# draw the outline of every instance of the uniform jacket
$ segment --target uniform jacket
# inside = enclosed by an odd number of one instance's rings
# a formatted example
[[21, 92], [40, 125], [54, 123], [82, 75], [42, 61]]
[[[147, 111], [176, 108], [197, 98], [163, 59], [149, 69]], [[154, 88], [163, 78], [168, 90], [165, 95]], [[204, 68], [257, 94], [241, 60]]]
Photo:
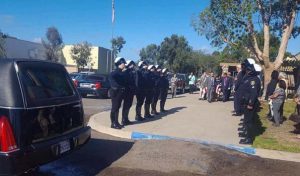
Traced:
[[162, 89], [169, 89], [169, 81], [167, 76], [162, 76], [160, 80], [160, 86], [158, 86]]
[[134, 90], [136, 89], [135, 80], [135, 76], [136, 74], [134, 70], [132, 69], [128, 69], [123, 73], [125, 74], [126, 84], [126, 88], [130, 90]]
[[146, 89], [147, 87], [147, 85], [145, 84], [147, 81], [146, 77], [145, 73], [146, 75], [146, 70], [144, 69], [139, 69], [136, 71], [135, 80], [135, 84], [137, 89]]
[[255, 75], [246, 75], [242, 81], [242, 82], [239, 89], [243, 104], [253, 106], [258, 100], [259, 93], [261, 88], [261, 83], [259, 78]]
[[238, 89], [242, 81], [244, 76], [245, 76], [245, 73], [242, 71], [240, 71], [237, 75], [237, 81], [236, 79], [235, 84], [234, 91], [238, 91]]
[[119, 69], [116, 69], [112, 71], [109, 77], [109, 79], [111, 86], [112, 90], [125, 89], [127, 86], [125, 71], [124, 73], [123, 71]]

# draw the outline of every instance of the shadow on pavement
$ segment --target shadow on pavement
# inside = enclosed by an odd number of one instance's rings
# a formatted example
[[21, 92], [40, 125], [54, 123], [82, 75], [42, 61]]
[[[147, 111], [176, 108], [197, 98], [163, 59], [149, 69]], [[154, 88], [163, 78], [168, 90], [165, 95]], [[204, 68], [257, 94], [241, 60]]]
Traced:
[[128, 152], [132, 147], [134, 143], [133, 142], [119, 141], [115, 140], [99, 139], [92, 138], [84, 147], [77, 151], [61, 159], [43, 166], [42, 166], [38, 172], [33, 175], [43, 176], [62, 175], [70, 176], [84, 175], [86, 176], [99, 174], [102, 170], [109, 166]]
[[163, 113], [159, 113], [159, 115], [155, 115], [154, 118], [146, 118], [142, 121], [134, 121], [132, 125], [137, 124], [145, 123], [148, 122], [155, 121], [161, 119], [166, 116], [173, 114], [180, 111], [181, 110], [185, 108], [188, 108], [186, 107], [174, 107], [176, 108], [172, 108]]

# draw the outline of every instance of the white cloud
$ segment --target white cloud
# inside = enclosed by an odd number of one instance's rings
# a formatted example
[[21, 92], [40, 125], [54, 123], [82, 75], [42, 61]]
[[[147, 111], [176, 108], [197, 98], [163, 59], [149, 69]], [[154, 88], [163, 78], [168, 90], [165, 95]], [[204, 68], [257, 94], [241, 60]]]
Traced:
[[42, 43], [42, 38], [38, 37], [36, 38], [35, 39], [34, 37], [33, 42], [39, 43]]

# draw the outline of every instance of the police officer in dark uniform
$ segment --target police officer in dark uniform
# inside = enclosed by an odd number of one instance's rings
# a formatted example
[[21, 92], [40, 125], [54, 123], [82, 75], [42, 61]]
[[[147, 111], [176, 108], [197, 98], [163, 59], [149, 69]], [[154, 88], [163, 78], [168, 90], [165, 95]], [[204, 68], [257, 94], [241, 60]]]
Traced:
[[120, 57], [118, 57], [115, 59], [115, 63], [116, 69], [112, 71], [109, 77], [109, 79], [111, 86], [111, 96], [112, 106], [110, 115], [111, 121], [111, 128], [120, 129], [122, 128], [118, 121], [119, 109], [121, 105], [122, 101], [124, 97], [125, 90], [126, 84], [125, 73], [124, 75], [125, 66], [126, 62], [124, 58]]
[[240, 140], [240, 144], [251, 144], [253, 141], [253, 131], [255, 116], [259, 103], [258, 98], [261, 87], [261, 83], [260, 80], [257, 75], [258, 75], [257, 71], [255, 69], [254, 64], [249, 64], [249, 62], [243, 62], [245, 63], [246, 73], [240, 86], [240, 92], [242, 96], [242, 102], [244, 114], [244, 126], [243, 128], [239, 128], [239, 130], [244, 130], [243, 134], [240, 133], [239, 135], [246, 138]]
[[145, 112], [144, 115], [145, 118], [152, 118], [155, 117], [150, 114], [150, 106], [153, 99], [154, 94], [155, 82], [155, 76], [154, 74], [155, 70], [155, 66], [153, 65], [149, 65], [145, 75], [147, 81], [145, 82], [146, 86], [146, 98], [144, 108]]
[[232, 115], [235, 116], [241, 116], [243, 114], [242, 109], [243, 109], [241, 103], [241, 99], [240, 86], [244, 77], [246, 73], [246, 71], [245, 64], [250, 65], [248, 64], [253, 64], [256, 62], [253, 59], [249, 58], [248, 57], [241, 65], [241, 71], [238, 73], [236, 82], [235, 83], [234, 92], [235, 90], [234, 97], [234, 112], [236, 113]]
[[157, 115], [159, 114], [156, 109], [157, 104], [159, 97], [160, 93], [160, 89], [161, 73], [161, 66], [157, 65], [155, 67], [156, 69], [153, 76], [154, 76], [154, 90], [153, 97], [151, 105], [151, 114]]
[[128, 125], [132, 124], [128, 117], [130, 109], [132, 105], [133, 100], [135, 93], [136, 88], [135, 81], [135, 62], [131, 60], [127, 60], [129, 61], [126, 61], [126, 71], [124, 72], [127, 85], [125, 89], [125, 93], [123, 106], [122, 115], [122, 125]]
[[166, 112], [165, 108], [163, 107], [165, 107], [165, 103], [167, 98], [169, 87], [169, 81], [167, 75], [168, 70], [165, 67], [162, 71], [161, 75], [160, 86], [159, 84], [160, 92], [160, 112], [162, 113]]
[[135, 119], [138, 121], [142, 121], [143, 119], [143, 117], [141, 115], [141, 109], [144, 103], [146, 96], [146, 92], [147, 86], [145, 83], [147, 82], [146, 75], [147, 67], [148, 67], [146, 62], [142, 61], [141, 60], [138, 64], [138, 69], [136, 72], [135, 82], [136, 88], [136, 96], [137, 100], [136, 109], [136, 115]]

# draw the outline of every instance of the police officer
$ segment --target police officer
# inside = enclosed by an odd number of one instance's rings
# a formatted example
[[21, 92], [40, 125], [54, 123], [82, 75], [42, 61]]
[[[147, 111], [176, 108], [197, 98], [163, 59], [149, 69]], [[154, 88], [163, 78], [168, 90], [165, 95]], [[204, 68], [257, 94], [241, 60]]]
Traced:
[[144, 109], [145, 112], [144, 115], [145, 118], [152, 118], [155, 117], [150, 114], [150, 106], [153, 99], [154, 93], [155, 82], [155, 78], [154, 74], [155, 70], [156, 69], [154, 65], [149, 65], [145, 75], [147, 81], [145, 82], [146, 86], [146, 97]]
[[138, 121], [142, 121], [143, 119], [143, 117], [141, 115], [141, 109], [144, 103], [146, 96], [146, 92], [147, 86], [145, 83], [147, 82], [146, 75], [147, 67], [148, 67], [146, 62], [142, 61], [141, 60], [138, 64], [138, 69], [136, 72], [135, 82], [136, 88], [136, 96], [137, 100], [136, 109], [136, 115], [135, 119]]
[[237, 81], [236, 79], [235, 83], [234, 92], [235, 90], [234, 97], [234, 112], [236, 113], [232, 115], [235, 116], [241, 116], [243, 114], [242, 110], [241, 99], [240, 86], [244, 77], [246, 73], [246, 71], [245, 64], [250, 65], [248, 64], [253, 64], [256, 62], [251, 58], [247, 58], [241, 65], [241, 70], [237, 75]]
[[122, 114], [122, 125], [128, 125], [132, 124], [128, 117], [130, 109], [132, 105], [133, 100], [136, 88], [135, 83], [135, 62], [131, 60], [127, 60], [129, 61], [126, 61], [126, 69], [124, 73], [125, 73], [126, 84], [124, 100]]
[[111, 128], [120, 129], [122, 128], [118, 121], [119, 109], [123, 100], [125, 91], [126, 83], [124, 72], [125, 68], [125, 63], [126, 63], [125, 59], [121, 57], [117, 57], [114, 62], [116, 67], [116, 69], [112, 71], [109, 77], [110, 82], [111, 86], [111, 96], [112, 106], [110, 115], [111, 121]]
[[166, 112], [165, 108], [163, 107], [165, 107], [165, 103], [167, 98], [169, 86], [169, 81], [167, 75], [168, 70], [165, 67], [162, 71], [161, 75], [160, 86], [159, 84], [160, 92], [160, 112], [162, 113]]
[[161, 66], [157, 65], [154, 67], [157, 69], [155, 69], [153, 77], [154, 77], [154, 83], [153, 98], [151, 104], [151, 114], [157, 115], [159, 114], [156, 109], [156, 107], [159, 97], [160, 93], [160, 89], [161, 73]]
[[244, 126], [243, 128], [239, 128], [239, 130], [244, 130], [244, 133], [240, 133], [239, 135], [246, 138], [240, 140], [240, 144], [251, 144], [253, 141], [253, 130], [255, 114], [257, 110], [257, 108], [259, 104], [258, 98], [261, 87], [261, 83], [260, 80], [257, 75], [258, 75], [257, 71], [255, 69], [254, 64], [250, 64], [248, 61], [244, 62], [246, 70], [246, 74], [240, 86], [240, 92], [242, 96], [242, 103], [244, 111]]

